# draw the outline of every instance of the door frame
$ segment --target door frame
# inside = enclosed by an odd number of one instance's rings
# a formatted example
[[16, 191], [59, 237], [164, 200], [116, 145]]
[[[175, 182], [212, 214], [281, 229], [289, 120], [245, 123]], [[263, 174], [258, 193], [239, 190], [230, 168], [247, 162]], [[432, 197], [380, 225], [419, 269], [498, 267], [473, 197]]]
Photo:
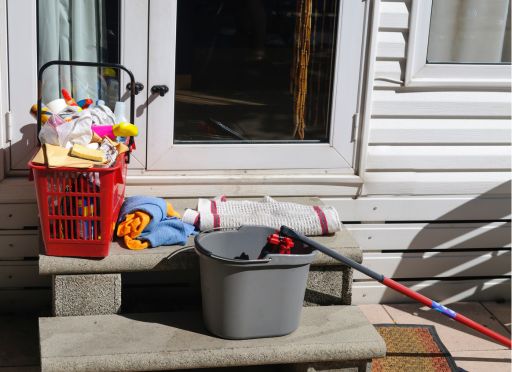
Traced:
[[[286, 194], [305, 194], [308, 184], [312, 193], [322, 193], [318, 188], [329, 187], [328, 195], [357, 195], [356, 189], [364, 182], [358, 174], [364, 174], [364, 160], [367, 137], [365, 127], [368, 122], [372, 84], [372, 50], [376, 48], [375, 14], [378, 10], [378, 1], [366, 0], [365, 21], [368, 25], [365, 29], [366, 34], [361, 52], [364, 57], [365, 65], [360, 74], [358, 86], [362, 92], [358, 97], [357, 108], [361, 110], [361, 115], [354, 118], [353, 138], [358, 145], [350, 155], [356, 162], [355, 170], [350, 168], [325, 170], [319, 169], [250, 170], [196, 171], [192, 170], [158, 171], [145, 170], [141, 167], [129, 170], [128, 183], [137, 188], [150, 184], [167, 185], [173, 185], [183, 195], [194, 190], [193, 194], [203, 193], [215, 185], [226, 185], [227, 189], [243, 194], [257, 186], [260, 193], [271, 193], [273, 186], [280, 187], [286, 185], [300, 185], [307, 187], [296, 191], [288, 188]], [[23, 54], [18, 53], [22, 48], [14, 50], [11, 43], [10, 57], [11, 65], [9, 71], [12, 80], [13, 66], [21, 66], [11, 62], [22, 57], [21, 61], [33, 61], [30, 68], [22, 75], [24, 79], [16, 78], [17, 91], [25, 90], [24, 101], [4, 108], [5, 118], [11, 118], [0, 123], [5, 134], [9, 132], [6, 122], [14, 123], [24, 116], [32, 120], [26, 109], [32, 102], [32, 97], [36, 97], [36, 45], [24, 45]], [[146, 108], [151, 99], [148, 95], [150, 85], [148, 79], [145, 61], [139, 62], [146, 58], [148, 47], [127, 49], [130, 43], [128, 38], [122, 38], [121, 63], [130, 67], [135, 74], [137, 80], [145, 83], [145, 89], [136, 98], [137, 124], [146, 118]], [[148, 18], [141, 14], [149, 14], [148, 0], [121, 0], [121, 11], [126, 20], [126, 14], [135, 14], [136, 26], [126, 26], [126, 22], [121, 23], [123, 36], [130, 32], [132, 36], [148, 40]], [[12, 36], [14, 25], [22, 26], [29, 36], [25, 39], [35, 43], [36, 37], [36, 25], [35, 0], [6, 0], [23, 10], [23, 22], [10, 22]], [[9, 138], [5, 137], [6, 174], [10, 176], [26, 175], [26, 170], [9, 170], [10, 159]], [[146, 155], [142, 149], [146, 142], [138, 140], [137, 147], [137, 157], [141, 157], [141, 162], [145, 162]], [[140, 125], [139, 129], [143, 134], [146, 130], [146, 125]], [[1, 88], [6, 90], [8, 85], [5, 78]], [[135, 69], [132, 64], [134, 58], [139, 61]], [[22, 97], [11, 90], [10, 96]], [[132, 11], [127, 11], [127, 5], [132, 7]], [[262, 185], [271, 185], [268, 189]], [[34, 8], [34, 12], [26, 11]]]
[[[152, 143], [147, 155], [147, 167], [148, 171], [201, 170], [310, 169], [338, 170], [344, 172], [353, 171], [361, 101], [360, 96], [364, 89], [362, 83], [365, 40], [370, 5], [368, 1], [341, 1], [336, 54], [336, 67], [334, 79], [330, 141], [325, 144], [239, 144], [221, 145], [173, 144], [174, 88], [174, 65], [176, 25], [176, 0], [152, 0], [149, 13], [149, 45], [148, 82], [149, 86], [165, 84], [169, 87], [169, 93], [163, 97], [154, 97], [148, 110], [148, 143]], [[360, 31], [360, 38], [353, 37], [355, 29]], [[162, 45], [170, 45], [163, 49]]]

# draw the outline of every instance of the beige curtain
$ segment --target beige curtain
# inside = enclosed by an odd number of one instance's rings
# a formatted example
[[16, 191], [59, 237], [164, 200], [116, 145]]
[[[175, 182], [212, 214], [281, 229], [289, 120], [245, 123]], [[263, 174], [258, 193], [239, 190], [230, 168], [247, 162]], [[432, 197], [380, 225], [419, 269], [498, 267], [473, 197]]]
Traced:
[[510, 0], [433, 0], [428, 48], [427, 61], [431, 63], [497, 63], [510, 62]]
[[[51, 60], [68, 60], [97, 62], [100, 58], [101, 47], [105, 44], [104, 37], [104, 22], [103, 1], [91, 0], [38, 0], [38, 62], [40, 66]], [[47, 102], [60, 97], [60, 89], [64, 87], [72, 90], [72, 94], [78, 99], [89, 98], [98, 99], [98, 70], [90, 67], [75, 67], [71, 68], [64, 66], [58, 67], [54, 66], [47, 69], [43, 77], [43, 102]]]

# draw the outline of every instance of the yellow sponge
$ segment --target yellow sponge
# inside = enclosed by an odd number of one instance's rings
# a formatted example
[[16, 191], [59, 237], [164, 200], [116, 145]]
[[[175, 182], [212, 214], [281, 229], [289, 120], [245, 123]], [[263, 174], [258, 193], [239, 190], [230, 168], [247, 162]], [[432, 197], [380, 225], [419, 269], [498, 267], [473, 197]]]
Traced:
[[104, 162], [106, 161], [104, 153], [102, 151], [94, 149], [91, 149], [79, 144], [74, 144], [71, 150], [71, 151], [70, 155], [81, 158], [99, 162]]
[[113, 127], [113, 132], [115, 136], [121, 136], [125, 137], [132, 136], [137, 136], [138, 134], [138, 127], [133, 124], [126, 122], [120, 122], [122, 123], [115, 124]]

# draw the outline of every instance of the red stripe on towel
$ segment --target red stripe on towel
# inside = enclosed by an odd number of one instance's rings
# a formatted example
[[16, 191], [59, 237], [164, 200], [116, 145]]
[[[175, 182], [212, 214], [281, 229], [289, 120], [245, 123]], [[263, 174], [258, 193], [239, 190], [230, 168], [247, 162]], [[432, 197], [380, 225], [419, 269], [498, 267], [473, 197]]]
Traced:
[[212, 200], [211, 203], [211, 212], [213, 216], [213, 227], [216, 228], [220, 227], [220, 217], [217, 212], [217, 207], [216, 202]]
[[320, 207], [316, 206], [313, 206], [314, 209], [318, 216], [320, 223], [322, 231], [322, 235], [327, 235], [328, 233], [328, 227], [326, 217], [323, 211]]

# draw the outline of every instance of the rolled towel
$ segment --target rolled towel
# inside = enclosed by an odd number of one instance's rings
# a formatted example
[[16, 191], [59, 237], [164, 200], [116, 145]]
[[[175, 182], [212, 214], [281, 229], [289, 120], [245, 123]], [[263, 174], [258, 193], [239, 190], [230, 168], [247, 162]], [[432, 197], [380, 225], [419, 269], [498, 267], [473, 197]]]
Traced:
[[290, 227], [306, 235], [315, 236], [331, 234], [341, 229], [340, 219], [335, 208], [328, 206], [310, 206], [287, 202], [279, 202], [267, 196], [261, 201], [240, 200], [228, 201], [223, 197], [212, 199], [199, 199], [197, 211], [186, 210], [183, 216], [183, 221], [196, 226], [202, 231], [218, 228], [236, 228], [242, 225], [259, 225], [272, 227], [278, 229], [283, 225]]

